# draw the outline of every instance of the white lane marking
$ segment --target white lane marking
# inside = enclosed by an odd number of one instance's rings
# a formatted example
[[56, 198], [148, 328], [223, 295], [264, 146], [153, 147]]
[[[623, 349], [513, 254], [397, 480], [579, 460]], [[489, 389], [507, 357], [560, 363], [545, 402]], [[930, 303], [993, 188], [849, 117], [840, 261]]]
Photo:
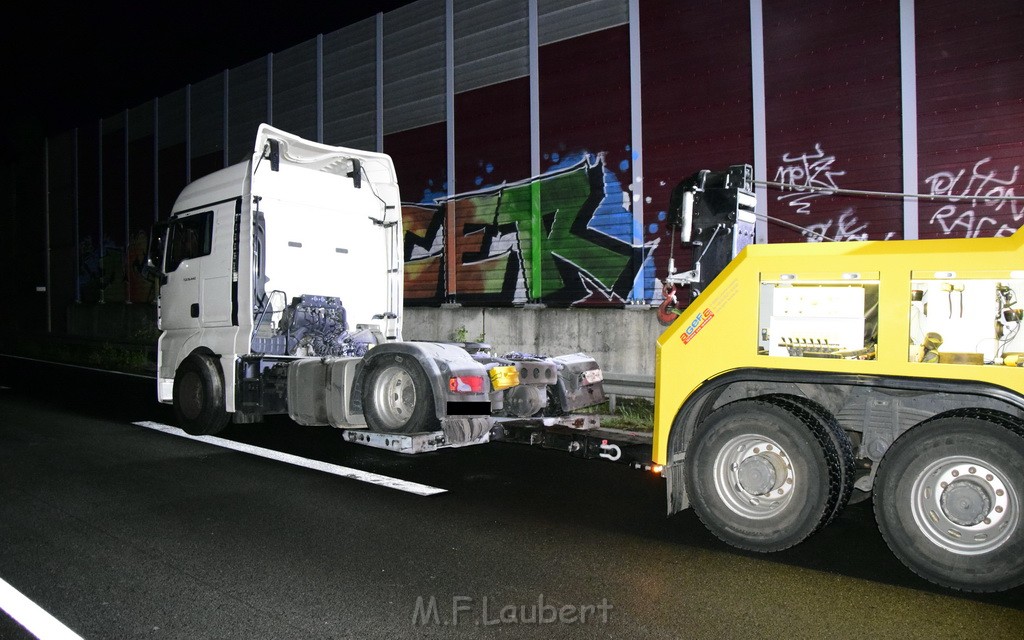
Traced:
[[26, 357], [4, 354], [0, 354], [0, 357], [65, 367], [78, 369], [95, 372], [111, 374], [132, 377], [149, 380], [156, 380], [156, 375], [148, 375], [131, 373], [72, 364]]
[[343, 477], [424, 496], [428, 496], [446, 492], [445, 489], [438, 488], [374, 473], [301, 457], [285, 453], [211, 436], [192, 436], [178, 428], [150, 421], [138, 421], [135, 425], [225, 448]]
[[82, 640], [82, 638], [51, 615], [26, 597], [5, 581], [0, 578], [0, 607], [12, 618], [33, 635], [40, 640]]

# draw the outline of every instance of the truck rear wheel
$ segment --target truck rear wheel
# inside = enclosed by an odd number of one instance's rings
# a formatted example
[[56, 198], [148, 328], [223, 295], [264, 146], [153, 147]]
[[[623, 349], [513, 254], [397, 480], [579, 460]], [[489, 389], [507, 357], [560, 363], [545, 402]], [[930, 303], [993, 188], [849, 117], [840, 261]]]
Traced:
[[194, 435], [212, 435], [222, 431], [227, 424], [230, 416], [226, 411], [224, 401], [224, 385], [222, 375], [214, 358], [203, 354], [194, 353], [187, 357], [179, 366], [175, 375], [173, 394], [173, 406], [179, 426], [187, 433]]
[[842, 496], [844, 482], [840, 454], [821, 419], [791, 400], [771, 395], [753, 399], [736, 401], [716, 409], [697, 427], [686, 456], [685, 470], [688, 494], [697, 516], [716, 537], [735, 547], [761, 552], [780, 551], [803, 541], [831, 518]]
[[433, 395], [428, 378], [420, 366], [410, 355], [388, 353], [373, 359], [362, 386], [361, 397], [364, 415], [371, 430], [383, 433], [412, 433], [437, 430], [439, 426], [435, 411]]
[[[823, 445], [827, 453], [831, 448], [838, 454], [835, 458], [828, 454], [829, 464], [836, 468], [839, 474], [829, 474], [839, 485], [835, 497], [835, 502], [829, 515], [820, 523], [819, 528], [826, 526], [847, 506], [854, 488], [856, 469], [855, 457], [851, 440], [833, 415], [820, 404], [806, 397], [786, 394], [776, 394], [773, 398], [794, 403], [809, 412], [825, 427], [825, 431], [831, 442]], [[815, 435], [820, 438], [822, 432], [814, 430]]]
[[881, 533], [892, 551], [907, 567], [925, 579], [950, 588], [980, 592], [1006, 590], [1024, 583], [1024, 521], [1021, 511], [1024, 501], [1024, 428], [1006, 416], [991, 411], [963, 410], [920, 423], [897, 440], [886, 452], [875, 479], [874, 510]]

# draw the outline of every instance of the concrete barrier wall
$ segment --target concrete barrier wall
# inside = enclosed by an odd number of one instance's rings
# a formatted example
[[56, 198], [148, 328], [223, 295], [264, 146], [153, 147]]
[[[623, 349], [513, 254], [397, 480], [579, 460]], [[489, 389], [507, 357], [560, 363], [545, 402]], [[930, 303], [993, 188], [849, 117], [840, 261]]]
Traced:
[[489, 343], [497, 354], [518, 351], [537, 354], [558, 355], [581, 352], [591, 355], [605, 371], [621, 374], [654, 376], [655, 342], [665, 328], [658, 323], [655, 309], [599, 309], [463, 308], [406, 308], [402, 336], [407, 340], [447, 341], [451, 340], [480, 341]]
[[[446, 307], [442, 308], [406, 308], [403, 335], [408, 340], [453, 341], [481, 341], [490, 343], [498, 355], [513, 351], [551, 355], [560, 355], [581, 352], [591, 355], [605, 371], [617, 374], [653, 376], [655, 343], [664, 328], [658, 323], [655, 309], [497, 308]], [[73, 305], [68, 311], [68, 334], [117, 341], [130, 341], [151, 338], [155, 344], [155, 307], [151, 305], [83, 305]]]

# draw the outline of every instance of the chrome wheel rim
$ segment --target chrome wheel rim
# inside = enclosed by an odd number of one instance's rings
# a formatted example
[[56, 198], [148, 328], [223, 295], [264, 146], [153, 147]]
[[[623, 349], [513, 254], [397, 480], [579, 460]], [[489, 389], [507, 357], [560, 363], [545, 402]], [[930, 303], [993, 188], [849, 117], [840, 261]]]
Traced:
[[998, 468], [984, 460], [967, 456], [947, 456], [930, 463], [915, 479], [912, 487], [910, 509], [914, 520], [921, 532], [934, 544], [949, 552], [961, 555], [979, 555], [996, 549], [1009, 539], [1020, 523], [1020, 504], [1017, 492]]
[[798, 483], [789, 454], [774, 440], [758, 434], [746, 434], [731, 439], [719, 451], [714, 462], [714, 473], [715, 487], [727, 508], [738, 515], [752, 519], [763, 519], [771, 517], [783, 510], [792, 501], [793, 491]]
[[413, 379], [405, 369], [397, 366], [392, 366], [383, 370], [378, 378], [374, 393], [375, 404], [381, 420], [388, 429], [397, 429], [405, 425], [411, 418], [417, 402], [417, 397]]

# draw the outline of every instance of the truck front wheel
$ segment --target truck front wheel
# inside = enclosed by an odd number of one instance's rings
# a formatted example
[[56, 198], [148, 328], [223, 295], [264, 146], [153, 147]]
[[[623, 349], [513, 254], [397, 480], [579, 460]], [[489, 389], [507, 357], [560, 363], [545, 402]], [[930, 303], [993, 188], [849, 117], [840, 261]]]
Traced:
[[203, 354], [194, 353], [187, 357], [179, 366], [175, 375], [173, 394], [173, 406], [179, 426], [187, 433], [194, 435], [212, 435], [222, 431], [227, 424], [230, 416], [225, 410], [223, 377], [214, 358]]
[[759, 398], [735, 401], [716, 409], [698, 426], [686, 454], [685, 471], [688, 493], [695, 512], [706, 527], [721, 540], [735, 547], [761, 552], [779, 551], [800, 543], [832, 517], [844, 490], [843, 467], [840, 454], [821, 419], [785, 397], [764, 396]]
[[376, 357], [370, 365], [362, 386], [361, 397], [364, 415], [371, 430], [383, 433], [412, 433], [438, 430], [438, 425], [432, 391], [427, 377], [420, 366], [411, 356], [401, 354], [389, 353]]
[[981, 592], [1006, 590], [1024, 583], [1024, 521], [1021, 511], [1024, 500], [1024, 428], [1005, 415], [983, 410], [962, 410], [918, 424], [895, 442], [882, 459], [875, 481], [874, 508], [879, 527], [890, 549], [908, 568], [929, 581], [954, 589]]

